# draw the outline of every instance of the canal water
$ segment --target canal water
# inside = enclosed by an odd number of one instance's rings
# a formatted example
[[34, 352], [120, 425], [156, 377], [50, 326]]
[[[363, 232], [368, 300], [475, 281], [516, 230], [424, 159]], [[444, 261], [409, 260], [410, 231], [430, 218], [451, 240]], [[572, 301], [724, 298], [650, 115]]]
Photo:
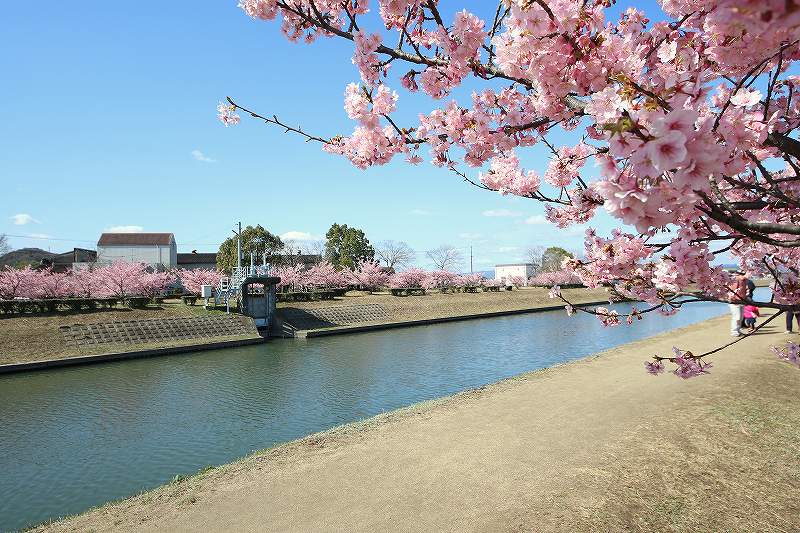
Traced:
[[[253, 451], [410, 404], [447, 395], [587, 355], [724, 313], [724, 305], [707, 303], [689, 306], [671, 318], [650, 314], [635, 325], [604, 328], [595, 317], [580, 312], [569, 319], [563, 311], [518, 315], [306, 340], [275, 340], [256, 346], [0, 376], [0, 531], [12, 530], [73, 513], [168, 482], [175, 477], [234, 460]], [[619, 311], [629, 309], [628, 304], [618, 304]]]

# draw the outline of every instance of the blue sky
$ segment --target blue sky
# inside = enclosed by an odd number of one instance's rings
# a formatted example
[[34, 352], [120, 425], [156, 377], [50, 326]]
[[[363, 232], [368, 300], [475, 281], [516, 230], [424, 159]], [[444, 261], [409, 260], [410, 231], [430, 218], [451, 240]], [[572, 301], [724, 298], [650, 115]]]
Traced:
[[[236, 0], [213, 2], [103, 2], [92, 0], [79, 5], [53, 2], [46, 7], [26, 1], [5, 5], [0, 60], [5, 82], [0, 87], [4, 107], [0, 141], [0, 233], [6, 233], [13, 248], [36, 246], [61, 252], [74, 246], [92, 247], [102, 231], [116, 227], [139, 227], [146, 231], [173, 231], [181, 251], [215, 251], [237, 221], [263, 225], [276, 233], [320, 237], [334, 221], [362, 228], [373, 242], [389, 239], [403, 240], [419, 251], [447, 243], [474, 250], [476, 269], [521, 259], [524, 248], [536, 244], [581, 248], [583, 230], [559, 231], [542, 221], [543, 207], [538, 203], [482, 191], [461, 182], [455, 175], [426, 163], [412, 168], [401, 162], [363, 171], [311, 144], [243, 116], [242, 125], [226, 129], [216, 120], [215, 105], [228, 94], [246, 106], [326, 136], [349, 133], [353, 127], [342, 108], [344, 86], [359, 77], [351, 62], [352, 44], [336, 39], [309, 45], [287, 43], [275, 24], [253, 21], [236, 8]], [[400, 118], [430, 111], [437, 104], [426, 97], [400, 91]], [[536, 152], [525, 156], [525, 165], [543, 171], [546, 159]], [[485, 18], [484, 2], [458, 2]], [[615, 224], [603, 213], [594, 225], [605, 232]], [[454, 2], [443, 1], [442, 12], [453, 13]], [[460, 100], [472, 90], [471, 85], [453, 95]]]

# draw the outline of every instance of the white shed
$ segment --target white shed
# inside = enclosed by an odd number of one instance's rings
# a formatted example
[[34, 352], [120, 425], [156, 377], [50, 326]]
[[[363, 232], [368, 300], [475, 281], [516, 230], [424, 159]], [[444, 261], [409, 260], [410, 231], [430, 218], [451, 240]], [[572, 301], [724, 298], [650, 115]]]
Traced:
[[517, 264], [500, 264], [495, 266], [495, 279], [506, 282], [509, 278], [518, 276], [523, 277], [526, 281], [526, 286], [529, 278], [534, 275], [534, 266], [529, 263], [521, 263]]
[[177, 246], [173, 233], [103, 233], [97, 244], [97, 262], [103, 264], [109, 264], [115, 261], [141, 262], [157, 269], [168, 269], [177, 267]]

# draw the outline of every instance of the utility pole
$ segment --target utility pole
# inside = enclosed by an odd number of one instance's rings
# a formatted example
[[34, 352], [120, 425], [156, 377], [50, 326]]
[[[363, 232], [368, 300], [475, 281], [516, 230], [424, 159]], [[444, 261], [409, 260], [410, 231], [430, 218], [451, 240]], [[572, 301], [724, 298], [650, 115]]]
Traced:
[[470, 272], [471, 274], [474, 273], [473, 268], [473, 249], [471, 245], [470, 248]]
[[234, 231], [237, 236], [237, 268], [241, 268], [242, 253], [241, 240], [241, 222], [238, 222], [238, 232]]

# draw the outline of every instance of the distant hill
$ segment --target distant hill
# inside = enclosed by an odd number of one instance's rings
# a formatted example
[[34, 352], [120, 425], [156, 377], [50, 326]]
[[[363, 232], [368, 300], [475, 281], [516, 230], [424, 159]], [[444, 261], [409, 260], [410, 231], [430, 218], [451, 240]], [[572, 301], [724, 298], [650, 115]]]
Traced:
[[49, 252], [38, 248], [24, 248], [12, 251], [0, 256], [0, 267], [8, 266], [17, 267], [28, 265], [35, 266], [39, 265], [43, 259], [51, 259], [58, 254]]

